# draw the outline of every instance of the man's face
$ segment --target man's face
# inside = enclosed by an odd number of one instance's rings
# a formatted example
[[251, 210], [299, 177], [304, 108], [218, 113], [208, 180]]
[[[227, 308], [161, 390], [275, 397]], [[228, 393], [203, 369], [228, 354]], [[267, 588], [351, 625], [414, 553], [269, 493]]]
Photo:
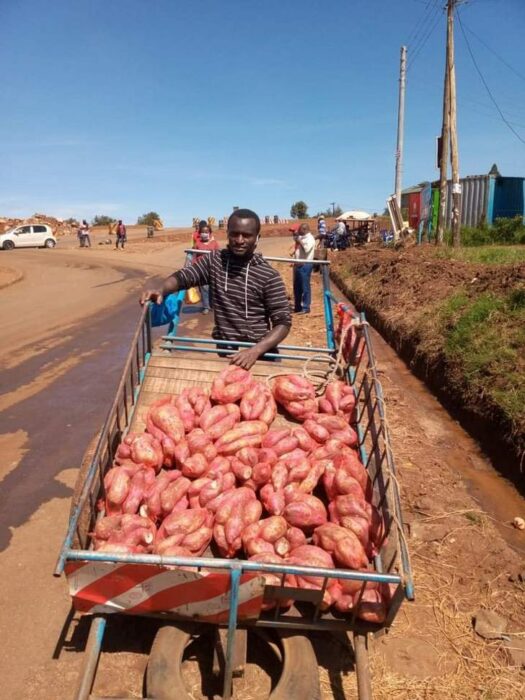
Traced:
[[231, 217], [228, 226], [228, 248], [234, 254], [243, 257], [251, 254], [255, 249], [257, 241], [256, 221], [252, 219], [247, 219]]
[[309, 233], [309, 228], [308, 224], [301, 224], [301, 225], [299, 228], [299, 235], [303, 236]]

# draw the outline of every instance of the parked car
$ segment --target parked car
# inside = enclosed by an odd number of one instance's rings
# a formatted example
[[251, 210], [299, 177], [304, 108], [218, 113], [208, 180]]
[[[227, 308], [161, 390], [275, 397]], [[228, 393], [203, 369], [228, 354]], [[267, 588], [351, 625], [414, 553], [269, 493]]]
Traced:
[[6, 250], [10, 250], [16, 247], [37, 247], [54, 248], [57, 242], [50, 226], [38, 224], [32, 224], [30, 225], [20, 225], [9, 230], [0, 235], [0, 248]]

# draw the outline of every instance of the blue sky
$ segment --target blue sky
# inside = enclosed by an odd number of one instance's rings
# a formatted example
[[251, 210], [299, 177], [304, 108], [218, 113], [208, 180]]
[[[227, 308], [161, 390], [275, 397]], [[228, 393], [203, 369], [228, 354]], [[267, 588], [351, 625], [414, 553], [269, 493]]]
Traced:
[[[313, 213], [336, 201], [343, 207], [381, 211], [393, 187], [400, 44], [408, 43], [409, 55], [406, 114], [404, 187], [435, 176], [435, 137], [440, 132], [445, 29], [444, 0], [81, 0], [0, 0], [0, 74], [0, 215], [23, 216], [37, 211], [64, 217], [110, 214], [132, 222], [142, 213], [156, 209], [168, 225], [189, 225], [193, 216], [223, 216], [235, 205], [251, 207], [260, 213], [288, 216], [291, 203], [304, 198]], [[524, 0], [470, 0], [460, 10], [475, 57], [502, 111], [525, 141], [525, 63], [524, 59], [525, 7]], [[460, 174], [486, 173], [495, 161], [504, 175], [525, 175], [525, 146], [504, 126], [474, 69], [458, 25], [456, 32]], [[503, 64], [477, 37], [498, 53], [519, 75]]]

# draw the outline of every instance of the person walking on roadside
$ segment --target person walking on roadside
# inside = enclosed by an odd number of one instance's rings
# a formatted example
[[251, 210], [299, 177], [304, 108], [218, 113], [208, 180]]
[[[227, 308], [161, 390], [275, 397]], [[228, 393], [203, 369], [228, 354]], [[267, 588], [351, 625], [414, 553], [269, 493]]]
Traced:
[[306, 314], [310, 313], [311, 299], [311, 276], [313, 268], [313, 264], [315, 248], [315, 239], [310, 230], [308, 224], [303, 223], [294, 237], [296, 244], [294, 255], [295, 258], [304, 262], [294, 264], [293, 279], [294, 301], [294, 312], [298, 314]]
[[[205, 220], [200, 221], [198, 229], [195, 233], [193, 243], [193, 248], [197, 250], [215, 251], [219, 249], [219, 245], [217, 241], [214, 237], [211, 228]], [[208, 314], [211, 308], [210, 297], [210, 290], [209, 285], [201, 285], [199, 288], [202, 301], [202, 314]], [[193, 264], [206, 256], [202, 255], [196, 255], [193, 257], [192, 264]]]
[[116, 244], [115, 248], [118, 249], [120, 244], [122, 250], [123, 250], [127, 237], [126, 227], [121, 220], [119, 220], [116, 229]]

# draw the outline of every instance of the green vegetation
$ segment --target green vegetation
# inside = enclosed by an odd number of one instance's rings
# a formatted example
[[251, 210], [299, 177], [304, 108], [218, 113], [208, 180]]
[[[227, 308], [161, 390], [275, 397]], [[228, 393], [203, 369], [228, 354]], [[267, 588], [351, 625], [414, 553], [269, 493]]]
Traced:
[[525, 262], [525, 247], [517, 246], [509, 246], [486, 245], [484, 246], [461, 248], [438, 248], [436, 253], [439, 258], [459, 260], [463, 262], [489, 264], [512, 264]]
[[[483, 223], [476, 227], [462, 227], [461, 232], [461, 244], [468, 247], [488, 245], [508, 245], [525, 244], [525, 227], [523, 217], [517, 216], [513, 218], [499, 218], [495, 220], [493, 225], [490, 227]], [[450, 230], [445, 237], [446, 242], [450, 244], [452, 238]]]
[[516, 427], [524, 428], [525, 420], [525, 288], [516, 286], [505, 293], [487, 292], [471, 299], [463, 290], [450, 297], [441, 305], [439, 317], [444, 340], [445, 357], [458, 367], [460, 382], [469, 387], [468, 391], [475, 396], [486, 396], [507, 413]]
[[326, 217], [339, 217], [343, 212], [342, 208], [338, 204], [333, 207], [334, 208], [330, 207], [326, 209], [327, 210], [317, 212], [316, 216], [323, 215]]
[[160, 220], [160, 216], [155, 212], [151, 211], [139, 217], [137, 221], [137, 225], [154, 225], [155, 222]]
[[92, 222], [91, 222], [93, 226], [106, 226], [116, 221], [117, 220], [109, 216], [103, 215], [98, 215], [93, 218]]
[[308, 206], [304, 201], [300, 200], [291, 205], [290, 214], [291, 218], [303, 219], [307, 218], [307, 214]]

